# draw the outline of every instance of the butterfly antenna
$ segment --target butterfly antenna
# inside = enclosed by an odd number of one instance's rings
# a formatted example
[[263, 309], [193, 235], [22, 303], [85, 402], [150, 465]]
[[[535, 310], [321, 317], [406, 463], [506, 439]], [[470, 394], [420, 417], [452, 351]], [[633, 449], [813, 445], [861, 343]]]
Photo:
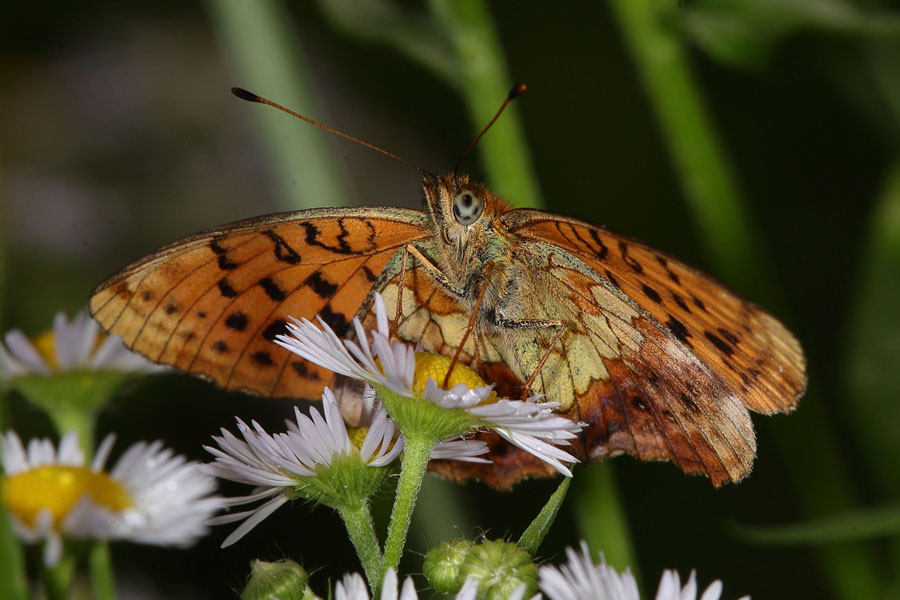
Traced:
[[346, 133], [323, 124], [283, 106], [273, 101], [238, 87], [232, 87], [230, 93], [243, 100], [268, 105], [326, 131], [339, 136], [363, 146], [376, 151], [415, 168], [421, 172], [426, 173], [430, 173], [420, 166], [413, 162], [396, 154], [352, 136]]
[[509, 103], [527, 90], [526, 84], [518, 84], [511, 89], [506, 98], [493, 117], [488, 123], [477, 135], [459, 157], [454, 167], [453, 176], [456, 177], [460, 165], [462, 161], [482, 137], [492, 126], [497, 120]]

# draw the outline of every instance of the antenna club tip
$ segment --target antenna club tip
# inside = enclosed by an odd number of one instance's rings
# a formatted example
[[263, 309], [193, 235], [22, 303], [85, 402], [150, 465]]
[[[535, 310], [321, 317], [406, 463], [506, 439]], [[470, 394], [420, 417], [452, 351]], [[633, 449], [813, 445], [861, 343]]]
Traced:
[[508, 99], [512, 100], [519, 96], [527, 91], [527, 85], [523, 83], [514, 86], [510, 91], [508, 95]]
[[252, 102], [259, 102], [260, 100], [259, 96], [239, 87], [232, 87], [230, 91], [234, 95], [240, 99]]

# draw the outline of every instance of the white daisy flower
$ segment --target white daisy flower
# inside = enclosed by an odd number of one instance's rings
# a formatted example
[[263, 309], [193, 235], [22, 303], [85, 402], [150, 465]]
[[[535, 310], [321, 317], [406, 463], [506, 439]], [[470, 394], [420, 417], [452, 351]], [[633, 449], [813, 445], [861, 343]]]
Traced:
[[[681, 588], [679, 573], [674, 570], [664, 570], [656, 596], [656, 600], [697, 600], [697, 592], [696, 571], [692, 570], [685, 585]], [[715, 580], [701, 593], [700, 600], [719, 600], [723, 589], [722, 580]], [[750, 600], [750, 595], [745, 595], [738, 600]]]
[[221, 478], [256, 486], [252, 494], [227, 500], [228, 506], [244, 505], [262, 500], [267, 501], [253, 510], [216, 517], [215, 524], [244, 521], [223, 543], [223, 547], [233, 544], [290, 499], [298, 497], [310, 497], [333, 506], [342, 499], [334, 495], [335, 489], [324, 480], [339, 461], [341, 468], [360, 466], [361, 489], [339, 490], [339, 492], [371, 494], [386, 474], [370, 469], [370, 475], [364, 474], [368, 467], [384, 467], [393, 462], [404, 447], [394, 426], [383, 411], [375, 415], [357, 446], [351, 439], [331, 390], [326, 388], [322, 398], [323, 416], [313, 407], [308, 418], [295, 408], [296, 423], [288, 432], [270, 435], [256, 421], [249, 426], [238, 418], [237, 423], [243, 441], [222, 428], [222, 436], [213, 438], [220, 448], [204, 447], [217, 458], [206, 467], [207, 472]]
[[[417, 600], [418, 596], [412, 578], [408, 576], [404, 581], [402, 589], [399, 589], [397, 572], [392, 568], [388, 568], [382, 583], [380, 600]], [[368, 588], [363, 578], [357, 573], [348, 573], [336, 584], [334, 600], [370, 600]], [[468, 579], [454, 598], [458, 600], [476, 600], [478, 585], [474, 580]], [[517, 590], [509, 600], [520, 600], [524, 592], [524, 586], [521, 590]]]
[[5, 344], [0, 344], [0, 378], [7, 379], [33, 374], [47, 375], [55, 373], [79, 370], [134, 372], [150, 372], [164, 369], [125, 347], [120, 337], [101, 333], [98, 324], [83, 311], [79, 311], [70, 322], [62, 311], [54, 316], [53, 328], [31, 340], [20, 330], [14, 329], [6, 333], [4, 338]]
[[296, 320], [287, 326], [291, 335], [278, 335], [275, 342], [307, 360], [346, 376], [362, 380], [375, 387], [384, 387], [401, 396], [409, 398], [423, 398], [444, 409], [465, 411], [472, 430], [494, 430], [510, 442], [542, 459], [567, 476], [572, 474], [563, 462], [578, 462], [572, 455], [555, 446], [568, 444], [583, 426], [552, 413], [559, 403], [539, 403], [535, 397], [526, 401], [498, 400], [492, 386], [486, 385], [474, 371], [462, 364], [455, 365], [448, 382], [448, 390], [441, 389], [436, 380], [444, 380], [451, 363], [450, 359], [432, 354], [416, 353], [411, 346], [398, 341], [390, 342], [388, 322], [383, 299], [376, 293], [375, 304], [377, 329], [371, 332], [371, 342], [357, 317], [352, 320], [357, 340], [341, 340], [320, 317], [318, 327], [306, 319]]
[[[621, 575], [612, 567], [606, 564], [601, 554], [600, 564], [593, 564], [586, 542], [581, 542], [581, 554], [571, 548], [567, 548], [568, 563], [561, 566], [546, 565], [539, 568], [539, 587], [550, 600], [639, 600], [640, 596], [635, 578], [627, 568]], [[691, 572], [689, 582], [681, 589], [678, 573], [673, 570], [665, 570], [655, 600], [697, 600], [697, 589], [695, 571]], [[722, 582], [716, 579], [701, 595], [700, 600], [719, 600], [722, 589]], [[749, 600], [749, 596], [745, 596], [739, 600]]]
[[0, 437], [3, 470], [2, 481], [2, 499], [18, 537], [29, 543], [44, 541], [44, 562], [55, 566], [62, 554], [64, 537], [134, 541], [139, 543], [185, 547], [207, 533], [210, 516], [223, 506], [222, 499], [213, 495], [216, 480], [200, 471], [200, 465], [175, 454], [158, 441], [150, 443], [140, 442], [131, 446], [110, 470], [103, 469], [115, 439], [111, 434], [103, 440], [90, 466], [85, 466], [85, 458], [73, 431], [64, 435], [57, 448], [47, 439], [30, 441], [26, 450], [16, 433], [11, 431]]

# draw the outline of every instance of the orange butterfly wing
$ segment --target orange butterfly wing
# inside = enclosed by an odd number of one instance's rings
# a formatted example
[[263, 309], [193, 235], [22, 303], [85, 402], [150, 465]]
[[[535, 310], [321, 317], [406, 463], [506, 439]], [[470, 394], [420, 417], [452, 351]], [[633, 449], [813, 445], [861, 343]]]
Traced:
[[[577, 307], [572, 333], [565, 336], [558, 351], [556, 376], [549, 361], [541, 375], [541, 388], [574, 419], [587, 422], [582, 438], [584, 456], [593, 460], [625, 452], [644, 460], [671, 460], [688, 473], [707, 474], [715, 485], [743, 478], [750, 470], [755, 453], [755, 437], [747, 409], [768, 414], [793, 410], [806, 385], [805, 360], [799, 343], [777, 320], [706, 275], [681, 262], [642, 243], [579, 221], [534, 210], [515, 210], [501, 219], [508, 233], [517, 236], [521, 259], [543, 269], [546, 298], [564, 298], [563, 305]], [[574, 403], [553, 395], [564, 374], [574, 378]], [[585, 350], [601, 360], [585, 360]]]
[[223, 388], [243, 390], [262, 395], [317, 399], [334, 377], [331, 372], [307, 362], [271, 342], [277, 334], [284, 333], [287, 316], [313, 318], [318, 314], [341, 335], [370, 293], [384, 267], [407, 244], [432, 234], [427, 217], [421, 211], [379, 207], [371, 208], [318, 209], [265, 216], [221, 226], [178, 240], [139, 260], [97, 287], [90, 300], [90, 312], [107, 331], [121, 336], [126, 345], [152, 360], [210, 379]]

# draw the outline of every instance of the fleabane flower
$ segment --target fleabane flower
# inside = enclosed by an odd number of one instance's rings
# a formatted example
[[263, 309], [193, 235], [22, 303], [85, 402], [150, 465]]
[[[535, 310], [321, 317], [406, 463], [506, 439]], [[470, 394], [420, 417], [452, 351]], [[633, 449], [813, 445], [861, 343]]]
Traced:
[[7, 380], [26, 375], [46, 375], [80, 370], [93, 371], [114, 371], [131, 373], [152, 372], [163, 368], [126, 348], [119, 336], [101, 334], [98, 324], [83, 311], [79, 311], [70, 322], [62, 311], [55, 315], [52, 328], [30, 340], [21, 330], [13, 329], [4, 335], [4, 344], [0, 344], [0, 377]]
[[[320, 317], [318, 327], [305, 318], [288, 324], [289, 335], [277, 335], [276, 343], [307, 360], [340, 374], [364, 381], [376, 389], [388, 413], [405, 436], [422, 434], [425, 428], [438, 440], [481, 430], [495, 431], [513, 444], [542, 459], [567, 476], [572, 474], [563, 463], [578, 461], [559, 447], [576, 437], [581, 425], [552, 413], [560, 404], [539, 402], [537, 397], [523, 401], [498, 399], [491, 385], [487, 384], [469, 367], [438, 355], [414, 352], [413, 346], [389, 339], [388, 321], [383, 299], [375, 294], [376, 329], [367, 334], [357, 317], [353, 321], [356, 340], [341, 340]], [[442, 388], [445, 378], [447, 390]]]
[[[409, 576], [405, 579], [401, 589], [396, 571], [392, 568], [388, 568], [382, 583], [381, 592], [379, 596], [380, 600], [417, 600], [418, 596], [413, 581]], [[336, 583], [334, 596], [335, 600], [370, 600], [369, 590], [363, 578], [357, 573], [348, 573], [343, 576], [341, 580]], [[475, 600], [477, 596], [478, 586], [474, 580], [467, 580], [458, 593], [454, 596], [455, 600]], [[522, 590], [517, 590], [514, 595], [509, 596], [509, 600], [521, 600], [524, 590], [524, 585]]]
[[389, 474], [389, 467], [403, 449], [403, 441], [383, 410], [375, 414], [367, 426], [354, 432], [348, 432], [332, 392], [326, 387], [322, 399], [322, 414], [313, 407], [308, 417], [295, 408], [296, 425], [284, 433], [270, 434], [254, 421], [249, 426], [238, 418], [237, 426], [243, 440], [222, 428], [222, 436], [213, 438], [219, 448], [204, 446], [215, 457], [215, 461], [206, 466], [207, 472], [224, 479], [257, 486], [250, 495], [228, 499], [228, 507], [264, 501], [262, 505], [251, 510], [217, 517], [215, 523], [243, 522], [223, 543], [223, 547], [231, 545], [289, 500], [297, 498], [311, 499], [336, 508], [367, 501]]
[[[635, 579], [628, 568], [621, 574], [612, 567], [606, 564], [602, 557], [599, 564], [595, 564], [592, 560], [586, 543], [582, 541], [580, 554], [570, 547], [566, 551], [568, 562], [562, 566], [544, 565], [538, 569], [540, 590], [551, 600], [641, 600]], [[697, 600], [697, 588], [695, 572], [691, 571], [690, 578], [682, 589], [678, 573], [673, 570], [665, 570], [655, 600]], [[700, 595], [700, 600], [719, 600], [723, 587], [721, 581], [716, 580]], [[744, 596], [739, 600], [749, 600], [749, 596]]]
[[26, 448], [16, 433], [10, 431], [0, 437], [3, 470], [2, 481], [2, 500], [19, 538], [28, 543], [44, 542], [44, 562], [49, 565], [57, 564], [62, 554], [64, 538], [123, 540], [147, 544], [184, 547], [206, 534], [211, 516], [224, 505], [222, 499], [214, 495], [216, 480], [200, 471], [200, 465], [175, 454], [158, 442], [133, 444], [109, 471], [104, 468], [115, 438], [111, 435], [103, 440], [92, 462], [88, 467], [74, 431], [64, 435], [57, 447], [48, 439], [32, 439]]

